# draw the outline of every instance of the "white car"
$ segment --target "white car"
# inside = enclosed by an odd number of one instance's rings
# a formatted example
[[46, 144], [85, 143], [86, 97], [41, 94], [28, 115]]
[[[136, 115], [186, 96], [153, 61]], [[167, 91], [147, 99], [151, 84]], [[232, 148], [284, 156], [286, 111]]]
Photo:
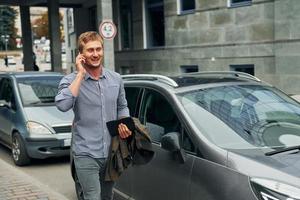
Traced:
[[16, 62], [14, 56], [7, 56], [8, 60], [8, 65], [16, 65]]

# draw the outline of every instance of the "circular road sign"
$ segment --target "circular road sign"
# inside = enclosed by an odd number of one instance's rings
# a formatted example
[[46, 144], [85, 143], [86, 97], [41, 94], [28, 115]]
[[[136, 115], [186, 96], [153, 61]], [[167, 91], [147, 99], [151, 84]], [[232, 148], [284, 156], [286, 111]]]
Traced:
[[101, 36], [105, 39], [110, 40], [114, 38], [117, 32], [117, 29], [114, 23], [110, 20], [103, 20], [99, 27], [99, 32]]

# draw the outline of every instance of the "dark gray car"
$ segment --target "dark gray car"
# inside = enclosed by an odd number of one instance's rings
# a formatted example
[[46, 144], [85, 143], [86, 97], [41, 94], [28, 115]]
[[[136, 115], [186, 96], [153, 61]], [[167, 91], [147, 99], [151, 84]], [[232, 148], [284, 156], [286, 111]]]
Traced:
[[4, 73], [0, 74], [0, 142], [12, 149], [12, 157], [16, 165], [25, 165], [29, 163], [31, 158], [36, 158], [41, 159], [51, 157], [64, 156], [68, 155], [70, 151], [71, 131], [71, 125], [73, 117], [72, 111], [64, 113], [59, 111], [55, 106], [54, 99], [58, 90], [58, 85], [63, 75], [58, 73], [34, 72], [21, 72], [19, 73]]
[[188, 74], [169, 78], [157, 75], [131, 75], [123, 76], [128, 103], [132, 116], [138, 117], [142, 123], [148, 127], [152, 138], [156, 156], [150, 163], [144, 166], [133, 166], [125, 172], [117, 183], [115, 191], [115, 199], [160, 200], [197, 200], [201, 199], [210, 200], [293, 200], [300, 199], [300, 104], [277, 89], [247, 74], [235, 72], [211, 72], [207, 73]]

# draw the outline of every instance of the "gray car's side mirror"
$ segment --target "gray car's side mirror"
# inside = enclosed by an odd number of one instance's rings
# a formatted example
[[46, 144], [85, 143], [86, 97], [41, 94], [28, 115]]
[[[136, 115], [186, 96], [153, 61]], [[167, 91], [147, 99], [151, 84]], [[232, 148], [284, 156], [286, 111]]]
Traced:
[[161, 144], [162, 148], [172, 152], [175, 152], [180, 150], [179, 135], [179, 133], [177, 132], [171, 132], [169, 133], [165, 134], [167, 135], [162, 136], [161, 140]]
[[177, 132], [170, 132], [163, 136], [162, 135], [161, 143], [161, 147], [164, 149], [174, 153], [178, 156], [178, 160], [179, 159], [181, 163], [184, 163], [186, 159], [186, 155], [183, 149], [181, 149], [179, 139], [180, 141], [180, 134]]
[[3, 107], [10, 108], [11, 107], [10, 104], [11, 103], [9, 103], [4, 100], [0, 100], [0, 108]]

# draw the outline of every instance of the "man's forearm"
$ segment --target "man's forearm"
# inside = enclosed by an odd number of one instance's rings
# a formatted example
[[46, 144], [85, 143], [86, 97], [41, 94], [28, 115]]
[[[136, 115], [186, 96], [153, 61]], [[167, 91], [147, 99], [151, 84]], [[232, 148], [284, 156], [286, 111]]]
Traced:
[[81, 84], [81, 83], [83, 80], [85, 75], [82, 73], [78, 73], [76, 76], [76, 77], [69, 87], [70, 90], [73, 96], [77, 97], [78, 96]]

